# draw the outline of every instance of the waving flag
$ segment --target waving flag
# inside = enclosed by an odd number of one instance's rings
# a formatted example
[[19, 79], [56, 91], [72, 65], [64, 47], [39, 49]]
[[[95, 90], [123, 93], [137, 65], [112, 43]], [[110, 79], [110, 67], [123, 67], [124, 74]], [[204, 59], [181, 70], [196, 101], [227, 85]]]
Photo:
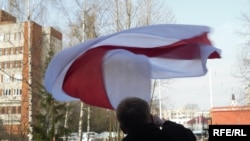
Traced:
[[69, 48], [64, 49], [53, 57], [47, 68], [44, 81], [45, 87], [53, 96], [56, 99], [60, 101], [67, 101], [79, 99], [88, 104], [95, 106], [112, 109], [116, 109], [116, 107], [123, 98], [130, 96], [134, 96], [142, 98], [148, 101], [150, 100], [151, 84], [151, 79], [164, 79], [186, 77], [198, 77], [206, 74], [207, 70], [206, 65], [207, 59], [220, 58], [220, 50], [213, 46], [207, 36], [210, 31], [209, 27], [205, 26], [170, 24], [160, 24], [129, 29], [109, 35], [100, 37], [90, 40]]

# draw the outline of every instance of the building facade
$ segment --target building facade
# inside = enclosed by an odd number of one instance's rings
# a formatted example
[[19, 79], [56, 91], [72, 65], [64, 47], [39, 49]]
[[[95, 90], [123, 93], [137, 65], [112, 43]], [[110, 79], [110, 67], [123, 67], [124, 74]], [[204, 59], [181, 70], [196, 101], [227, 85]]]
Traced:
[[197, 109], [189, 109], [183, 108], [181, 109], [167, 110], [163, 110], [162, 115], [163, 118], [170, 120], [183, 125], [184, 126], [192, 130], [193, 131], [201, 131], [208, 128], [208, 120], [210, 117], [210, 112], [208, 111], [200, 111]]
[[212, 108], [210, 112], [211, 116], [212, 123], [211, 124], [215, 125], [226, 124], [231, 125], [229, 124], [236, 125], [240, 125], [245, 124], [249, 125], [250, 123], [250, 106], [226, 106], [224, 107], [216, 107]]
[[62, 49], [62, 34], [53, 28], [49, 27], [44, 27], [32, 21], [19, 22], [19, 23], [16, 22], [16, 18], [4, 11], [0, 10], [0, 119], [2, 119], [4, 128], [7, 133], [12, 134], [27, 135], [30, 130], [31, 130], [30, 126], [34, 121], [32, 117], [33, 113], [37, 110], [36, 107], [38, 102], [36, 97], [39, 92], [39, 88], [38, 84], [42, 84], [45, 64], [50, 51], [55, 52]]

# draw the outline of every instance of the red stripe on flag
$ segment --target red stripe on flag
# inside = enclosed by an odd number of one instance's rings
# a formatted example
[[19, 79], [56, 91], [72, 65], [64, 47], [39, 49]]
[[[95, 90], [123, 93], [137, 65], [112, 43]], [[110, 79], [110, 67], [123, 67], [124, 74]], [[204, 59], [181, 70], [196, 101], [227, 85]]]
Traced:
[[63, 90], [68, 94], [73, 97], [81, 99], [84, 102], [88, 104], [102, 107], [106, 108], [113, 109], [106, 94], [103, 77], [102, 76], [102, 59], [107, 50], [100, 48], [97, 49], [88, 51], [75, 60], [74, 62], [69, 69], [65, 77], [63, 85]]

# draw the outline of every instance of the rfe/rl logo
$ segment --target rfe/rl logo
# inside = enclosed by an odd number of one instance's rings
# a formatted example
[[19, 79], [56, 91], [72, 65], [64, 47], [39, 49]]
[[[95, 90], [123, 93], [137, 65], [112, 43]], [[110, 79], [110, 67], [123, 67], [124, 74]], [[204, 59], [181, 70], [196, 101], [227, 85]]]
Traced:
[[213, 136], [247, 136], [246, 132], [245, 134], [243, 129], [213, 129]]

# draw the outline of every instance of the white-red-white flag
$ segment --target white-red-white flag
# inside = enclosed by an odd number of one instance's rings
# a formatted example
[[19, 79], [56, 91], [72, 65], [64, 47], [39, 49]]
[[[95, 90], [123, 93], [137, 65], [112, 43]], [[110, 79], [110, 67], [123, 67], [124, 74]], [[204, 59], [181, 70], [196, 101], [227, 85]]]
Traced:
[[207, 59], [220, 58], [220, 49], [214, 47], [207, 36], [210, 31], [209, 27], [205, 26], [172, 24], [160, 24], [129, 29], [109, 35], [100, 37], [90, 40], [69, 48], [64, 49], [53, 57], [47, 68], [44, 81], [45, 87], [53, 96], [56, 99], [60, 101], [67, 101], [79, 99], [88, 104], [104, 108], [115, 109], [118, 104], [123, 98], [131, 96], [139, 97], [147, 101], [150, 100], [151, 79], [163, 79], [187, 77], [196, 77], [205, 75], [207, 71], [206, 67]]

